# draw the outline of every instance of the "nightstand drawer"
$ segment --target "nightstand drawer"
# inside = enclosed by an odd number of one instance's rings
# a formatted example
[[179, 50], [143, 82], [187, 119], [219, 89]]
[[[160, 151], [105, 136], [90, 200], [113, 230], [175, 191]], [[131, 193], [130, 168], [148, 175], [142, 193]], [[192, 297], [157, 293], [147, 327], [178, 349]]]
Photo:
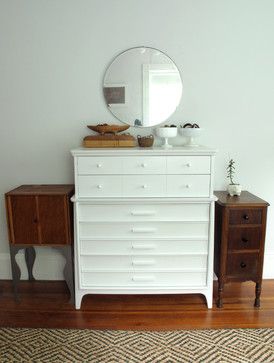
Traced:
[[231, 209], [229, 215], [229, 224], [261, 224], [262, 222], [262, 209]]
[[259, 254], [257, 253], [247, 253], [249, 254], [243, 253], [230, 253], [232, 254], [228, 254], [226, 272], [229, 277], [239, 279], [243, 281], [254, 278], [256, 278], [258, 272], [258, 268]]
[[231, 250], [238, 250], [255, 249], [259, 249], [260, 247], [262, 231], [261, 232], [261, 227], [253, 227], [243, 228], [239, 227], [233, 228], [233, 227], [229, 229], [228, 242], [228, 249]]

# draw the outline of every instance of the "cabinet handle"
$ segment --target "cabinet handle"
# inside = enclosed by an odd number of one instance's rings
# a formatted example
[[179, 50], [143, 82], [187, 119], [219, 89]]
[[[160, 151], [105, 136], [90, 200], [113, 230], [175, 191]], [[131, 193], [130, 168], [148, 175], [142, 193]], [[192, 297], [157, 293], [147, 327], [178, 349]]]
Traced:
[[143, 184], [142, 187], [144, 189], [146, 189], [148, 186], [145, 184]]
[[191, 165], [191, 162], [189, 162], [185, 164], [185, 166], [190, 167], [191, 167], [192, 163]]
[[100, 164], [99, 162], [97, 165], [97, 168], [101, 168], [102, 166], [101, 162]]
[[141, 165], [144, 169], [147, 165], [146, 163], [142, 163]]
[[243, 217], [245, 220], [249, 220], [249, 216], [248, 215], [244, 215]]
[[190, 184], [186, 184], [185, 187], [189, 189], [190, 187], [191, 189], [191, 185]]
[[34, 218], [33, 223], [36, 223], [34, 224], [38, 223], [38, 219], [36, 218]]
[[242, 242], [247, 243], [248, 241], [248, 239], [244, 238], [242, 238]]
[[154, 233], [156, 232], [156, 228], [132, 228], [131, 231], [133, 233]]
[[133, 275], [132, 280], [136, 282], [155, 281], [155, 277], [153, 276], [134, 276]]
[[99, 189], [102, 189], [102, 185], [97, 185], [98, 190]]
[[155, 260], [133, 260], [132, 263], [132, 265], [140, 266], [153, 265], [155, 264]]
[[148, 250], [155, 249], [156, 247], [156, 245], [154, 244], [133, 244], [132, 247], [132, 249], [141, 250]]
[[131, 211], [131, 215], [134, 216], [152, 216], [156, 214], [156, 212], [154, 211]]
[[242, 262], [241, 262], [240, 266], [241, 268], [245, 268], [247, 266], [246, 263]]

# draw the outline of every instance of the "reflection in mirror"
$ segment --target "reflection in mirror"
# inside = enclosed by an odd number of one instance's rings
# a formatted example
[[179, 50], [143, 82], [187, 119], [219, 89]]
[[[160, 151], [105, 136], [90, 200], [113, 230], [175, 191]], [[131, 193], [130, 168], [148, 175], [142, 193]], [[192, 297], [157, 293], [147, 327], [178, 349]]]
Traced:
[[170, 117], [176, 109], [180, 101], [182, 93], [182, 83], [179, 71], [174, 63], [168, 56], [156, 49], [144, 47], [140, 47], [130, 49], [117, 56], [107, 69], [104, 79], [103, 86], [105, 100], [109, 109], [119, 120], [132, 126], [137, 126], [150, 127], [161, 123]]

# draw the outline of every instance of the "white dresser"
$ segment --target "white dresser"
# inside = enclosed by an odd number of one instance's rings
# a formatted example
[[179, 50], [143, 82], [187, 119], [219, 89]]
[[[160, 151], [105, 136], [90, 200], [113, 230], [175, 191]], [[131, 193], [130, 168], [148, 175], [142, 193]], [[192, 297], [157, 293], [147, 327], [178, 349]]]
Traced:
[[74, 157], [75, 177], [75, 290], [76, 309], [80, 309], [82, 297], [86, 294], [171, 294], [201, 293], [206, 297], [208, 307], [212, 308], [214, 206], [213, 185], [213, 169], [215, 150], [204, 148], [187, 149], [183, 148], [164, 149], [160, 148], [146, 149], [137, 148], [125, 149], [87, 149], [81, 148], [71, 151]]

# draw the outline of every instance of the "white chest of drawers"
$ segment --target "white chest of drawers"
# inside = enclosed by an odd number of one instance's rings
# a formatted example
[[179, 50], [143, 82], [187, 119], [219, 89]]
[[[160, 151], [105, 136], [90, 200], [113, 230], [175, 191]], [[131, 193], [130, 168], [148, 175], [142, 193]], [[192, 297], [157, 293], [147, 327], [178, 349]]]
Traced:
[[200, 293], [206, 297], [208, 307], [212, 308], [213, 264], [213, 225], [214, 211], [213, 178], [214, 150], [203, 148], [188, 149], [182, 148], [164, 149], [160, 148], [148, 149], [81, 149], [71, 151], [74, 157], [75, 175], [75, 292], [76, 309], [80, 309], [82, 297], [86, 294], [129, 294]]

